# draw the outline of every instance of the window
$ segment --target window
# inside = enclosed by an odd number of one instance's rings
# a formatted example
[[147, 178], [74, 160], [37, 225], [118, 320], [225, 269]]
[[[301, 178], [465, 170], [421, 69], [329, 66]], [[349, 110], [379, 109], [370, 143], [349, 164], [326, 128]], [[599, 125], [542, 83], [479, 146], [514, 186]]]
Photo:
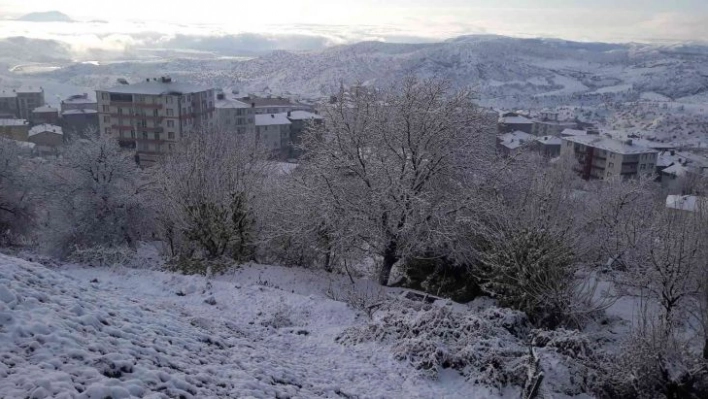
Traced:
[[174, 111], [171, 109], [167, 109], [166, 112], [167, 116], [169, 117], [174, 116]]
[[608, 176], [606, 177], [611, 177], [612, 173], [608, 171], [606, 175]]
[[159, 110], [155, 109], [153, 111], [153, 117], [157, 117], [158, 115], [158, 111]]
[[103, 112], [107, 112], [106, 113], [110, 111], [110, 107], [107, 105], [103, 105], [102, 108], [103, 108]]
[[148, 139], [148, 133], [144, 131], [142, 132], [141, 133], [143, 139]]
[[168, 104], [172, 104], [173, 102], [173, 97], [171, 96], [167, 96], [166, 99], [166, 103]]
[[109, 128], [105, 128], [105, 134], [109, 135], [110, 133], [111, 135], [111, 129]]
[[170, 143], [169, 145], [168, 143], [168, 147], [170, 151], [174, 150], [174, 144]]
[[172, 120], [168, 120], [167, 123], [167, 127], [174, 127], [174, 121]]
[[104, 92], [103, 94], [102, 92], [102, 99], [105, 100], [109, 100], [109, 94]]
[[608, 168], [614, 168], [614, 163], [610, 162], [608, 165]]
[[147, 127], [147, 120], [144, 119], [139, 121], [139, 126], [145, 128]]
[[175, 139], [175, 135], [174, 132], [168, 132], [168, 139], [173, 140]]
[[160, 133], [156, 133], [158, 132], [154, 133], [154, 139], [157, 140], [161, 140], [161, 136]]
[[130, 137], [132, 138], [136, 138], [136, 135], [135, 130], [131, 130], [130, 133]]
[[610, 153], [610, 158], [614, 159], [615, 157], [615, 153]]
[[572, 142], [568, 141], [566, 143], [567, 148], [568, 147], [572, 146]]
[[118, 107], [118, 114], [121, 115], [123, 114], [123, 108]]
[[645, 164], [641, 164], [640, 167], [641, 170], [645, 170], [646, 166]]
[[653, 163], [649, 163], [648, 165], [647, 163], [647, 167], [648, 169], [652, 169], [654, 168], [654, 164]]
[[111, 119], [110, 116], [104, 116], [103, 121], [104, 119], [104, 123], [110, 123]]

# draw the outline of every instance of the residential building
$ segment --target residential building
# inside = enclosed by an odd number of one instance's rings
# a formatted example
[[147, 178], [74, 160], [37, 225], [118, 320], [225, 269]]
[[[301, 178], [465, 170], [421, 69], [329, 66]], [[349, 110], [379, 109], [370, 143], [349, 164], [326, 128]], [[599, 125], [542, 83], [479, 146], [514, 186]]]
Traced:
[[522, 149], [522, 148], [531, 144], [536, 138], [536, 137], [528, 133], [521, 131], [514, 131], [516, 132], [507, 133], [497, 136], [497, 150], [500, 155], [505, 156], [517, 155]]
[[62, 127], [49, 124], [41, 124], [33, 127], [29, 130], [28, 137], [29, 135], [28, 141], [35, 144], [35, 153], [40, 156], [47, 155], [58, 155], [60, 147], [64, 144]]
[[64, 131], [65, 137], [77, 137], [88, 138], [88, 136], [98, 134], [99, 130], [98, 113], [98, 105], [96, 100], [92, 98], [86, 93], [69, 96], [61, 102], [61, 112], [62, 126]]
[[241, 135], [249, 135], [252, 137], [255, 132], [255, 109], [245, 103], [222, 92], [216, 95], [215, 109], [216, 113], [216, 125], [219, 130], [223, 132], [235, 133]]
[[274, 114], [298, 110], [313, 111], [312, 107], [308, 105], [291, 101], [290, 99], [282, 97], [261, 97], [251, 94], [248, 96], [236, 99], [239, 101], [246, 104], [252, 108], [254, 114]]
[[62, 101], [60, 107], [62, 113], [69, 110], [80, 110], [87, 109], [98, 110], [98, 105], [96, 100], [90, 97], [87, 93], [70, 96], [63, 100]]
[[568, 121], [546, 120], [538, 120], [533, 122], [532, 131], [531, 133], [537, 136], [560, 136], [562, 132], [568, 129], [574, 129], [578, 126], [576, 122]]
[[280, 113], [276, 114], [255, 114], [256, 142], [263, 146], [267, 150], [271, 152], [273, 156], [282, 159], [286, 159], [291, 145], [290, 136], [290, 130], [291, 122], [287, 117], [287, 113]]
[[288, 157], [291, 158], [298, 158], [302, 153], [300, 147], [302, 135], [310, 125], [321, 125], [323, 122], [323, 118], [317, 114], [305, 111], [291, 111], [287, 113], [287, 119], [291, 122], [290, 129], [290, 145]]
[[43, 105], [34, 109], [32, 112], [31, 120], [32, 124], [52, 124], [59, 125], [59, 113], [58, 109], [47, 105]]
[[17, 118], [18, 114], [17, 107], [17, 95], [15, 91], [2, 90], [0, 93], [0, 118], [4, 118], [9, 119]]
[[708, 198], [692, 195], [668, 195], [666, 201], [666, 208], [689, 212], [700, 213], [704, 215], [708, 215]]
[[22, 119], [26, 119], [32, 121], [32, 111], [39, 107], [45, 105], [44, 90], [40, 87], [24, 87], [16, 90], [17, 100], [17, 116]]
[[27, 120], [21, 119], [16, 119], [0, 119], [0, 136], [8, 139], [25, 142], [28, 140], [29, 124]]
[[543, 156], [547, 158], [555, 158], [560, 156], [562, 142], [561, 138], [554, 136], [544, 136], [538, 137], [534, 140], [534, 146], [539, 152]]
[[176, 82], [168, 77], [154, 78], [135, 84], [123, 84], [113, 88], [97, 91], [99, 130], [101, 134], [109, 134], [116, 138], [123, 147], [135, 149], [137, 162], [142, 166], [150, 166], [175, 147], [180, 140], [202, 129], [215, 129], [215, 89], [186, 83]]
[[526, 133], [531, 134], [533, 129], [534, 122], [530, 119], [524, 116], [513, 113], [504, 114], [499, 120], [498, 125], [499, 133], [511, 133], [517, 131], [525, 132]]
[[584, 136], [570, 136], [562, 138], [561, 156], [575, 158], [578, 162], [576, 169], [584, 179], [607, 179], [615, 177], [635, 177], [641, 174], [653, 174], [657, 159], [658, 152], [645, 147], [634, 145], [631, 140], [622, 141], [602, 136], [592, 135]]

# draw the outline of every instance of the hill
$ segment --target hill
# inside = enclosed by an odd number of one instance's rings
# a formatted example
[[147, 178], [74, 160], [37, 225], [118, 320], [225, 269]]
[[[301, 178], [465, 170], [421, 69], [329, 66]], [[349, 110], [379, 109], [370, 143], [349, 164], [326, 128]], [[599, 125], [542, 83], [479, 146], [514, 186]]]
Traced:
[[75, 22], [69, 16], [61, 12], [57, 11], [47, 11], [43, 12], [35, 12], [27, 14], [17, 18], [18, 21], [35, 22]]

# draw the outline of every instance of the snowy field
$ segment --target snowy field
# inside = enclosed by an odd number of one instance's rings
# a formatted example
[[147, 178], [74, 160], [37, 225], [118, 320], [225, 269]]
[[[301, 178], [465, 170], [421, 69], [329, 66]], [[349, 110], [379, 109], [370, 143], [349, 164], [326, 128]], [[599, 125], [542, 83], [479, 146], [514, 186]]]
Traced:
[[454, 372], [442, 373], [437, 380], [427, 378], [408, 364], [394, 359], [386, 344], [372, 343], [346, 347], [335, 342], [335, 337], [346, 328], [364, 323], [366, 319], [343, 302], [327, 299], [326, 291], [343, 293], [344, 280], [333, 281], [326, 273], [276, 267], [252, 266], [208, 282], [202, 277], [191, 277], [154, 271], [118, 268], [102, 269], [67, 266], [49, 269], [37, 264], [0, 254], [0, 398], [170, 398], [475, 398], [518, 397], [518, 390], [502, 391], [475, 385]]

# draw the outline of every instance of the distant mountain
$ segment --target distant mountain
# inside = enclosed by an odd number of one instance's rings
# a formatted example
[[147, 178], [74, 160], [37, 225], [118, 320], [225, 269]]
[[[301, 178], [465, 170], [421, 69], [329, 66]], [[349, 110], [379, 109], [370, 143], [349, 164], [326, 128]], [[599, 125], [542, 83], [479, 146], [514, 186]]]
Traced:
[[35, 12], [27, 14], [21, 17], [17, 18], [18, 21], [37, 22], [75, 22], [69, 16], [61, 12], [57, 11], [47, 11], [45, 12]]
[[9, 37], [0, 39], [0, 64], [6, 64], [10, 65], [18, 63], [37, 62], [68, 62], [72, 59], [70, 48], [66, 43], [53, 40], [35, 39], [24, 37]]

